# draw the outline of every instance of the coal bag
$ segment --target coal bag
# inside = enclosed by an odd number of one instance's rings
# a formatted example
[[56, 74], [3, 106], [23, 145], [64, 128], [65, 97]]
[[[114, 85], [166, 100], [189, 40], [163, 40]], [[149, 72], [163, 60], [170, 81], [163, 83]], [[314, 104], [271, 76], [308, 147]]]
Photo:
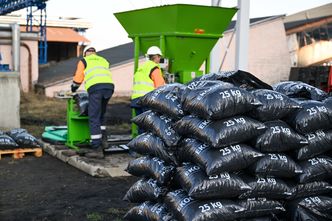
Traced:
[[245, 199], [247, 200], [242, 200], [238, 201], [239, 205], [245, 208], [245, 212], [243, 214], [243, 218], [263, 217], [264, 216], [273, 216], [273, 214], [277, 214], [285, 212], [286, 210], [280, 202], [275, 200], [259, 199]]
[[246, 168], [255, 162], [259, 159], [265, 155], [245, 144], [238, 144], [229, 146], [219, 149], [213, 148], [208, 145], [201, 142], [195, 139], [189, 138], [185, 138], [181, 144], [182, 148], [179, 154], [180, 161], [185, 162], [191, 162], [200, 166], [205, 169], [206, 175], [216, 175], [223, 172], [233, 172], [241, 170]]
[[332, 199], [331, 197], [323, 196], [314, 196], [310, 197], [302, 198], [292, 201], [290, 204], [289, 202], [288, 210], [290, 213], [290, 220], [302, 221], [308, 221], [306, 220], [315, 221], [323, 221], [332, 220]]
[[299, 98], [305, 98], [305, 99], [321, 101], [327, 98], [327, 93], [315, 87], [300, 81], [283, 81], [285, 82], [280, 82], [272, 86], [274, 90], [286, 95], [290, 97]]
[[296, 199], [297, 198], [310, 197], [308, 196], [324, 195], [330, 193], [332, 193], [332, 186], [330, 183], [323, 181], [313, 181], [315, 182], [311, 182], [302, 184], [298, 184], [292, 188], [292, 198]]
[[259, 89], [252, 92], [255, 97], [261, 102], [261, 105], [254, 109], [250, 112], [250, 116], [263, 122], [267, 121], [271, 121], [281, 119], [296, 111], [301, 108], [301, 105], [294, 100], [290, 98], [283, 94], [276, 91], [264, 89]]
[[194, 82], [201, 81], [221, 81], [226, 76], [231, 75], [237, 72], [235, 71], [220, 71], [220, 72], [204, 74], [204, 75], [194, 78], [193, 80], [188, 83], [188, 85]]
[[205, 89], [206, 90], [198, 91], [194, 96], [194, 90], [192, 93], [191, 99], [186, 99], [183, 105], [185, 111], [204, 119], [209, 119], [216, 120], [225, 118], [245, 113], [255, 108], [261, 104], [252, 93], [237, 87], [225, 88], [221, 83], [216, 85]]
[[132, 139], [127, 145], [130, 149], [131, 150], [143, 155], [149, 155], [157, 157], [167, 162], [168, 163], [172, 163], [177, 164], [177, 160], [174, 153], [170, 148], [166, 147], [165, 143], [161, 140], [161, 138], [151, 133], [143, 133]]
[[324, 101], [323, 99], [324, 104], [326, 104], [326, 107], [330, 109], [331, 111], [332, 109], [332, 97], [331, 96], [327, 97]]
[[138, 105], [143, 106], [159, 113], [164, 114], [176, 119], [184, 116], [184, 111], [182, 110], [181, 97], [182, 90], [184, 90], [186, 86], [178, 83], [174, 83], [172, 84], [168, 84], [160, 87], [146, 94], [142, 97], [140, 99]]
[[139, 205], [132, 208], [125, 214], [124, 219], [130, 221], [176, 221], [173, 217], [173, 215], [167, 208], [164, 204], [159, 203], [155, 203], [147, 201]]
[[76, 93], [73, 97], [75, 101], [77, 107], [79, 111], [79, 115], [82, 116], [88, 116], [88, 108], [89, 102], [88, 93], [86, 92], [79, 92], [81, 93]]
[[302, 169], [301, 168], [292, 158], [285, 154], [281, 153], [267, 153], [265, 156], [260, 159], [250, 167], [251, 171], [256, 174], [266, 176], [264, 175], [274, 176], [282, 178], [290, 178], [302, 173]]
[[140, 177], [141, 176], [147, 177], [148, 178], [152, 178], [156, 180], [158, 185], [165, 185], [172, 179], [174, 171], [174, 167], [170, 165], [167, 165], [166, 162], [156, 157], [145, 156], [133, 160], [128, 163], [128, 168], [127, 166], [126, 171], [132, 175]]
[[188, 137], [195, 138], [216, 148], [224, 147], [230, 145], [240, 143], [255, 138], [266, 130], [266, 128], [264, 124], [251, 118], [244, 116], [238, 116], [216, 121], [206, 120], [201, 119], [192, 115], [189, 115], [182, 118], [182, 119], [175, 123], [175, 130], [180, 134]]
[[326, 107], [324, 103], [317, 101], [307, 101], [301, 103], [302, 109], [294, 113], [289, 115], [287, 119], [285, 119], [287, 123], [291, 125], [296, 131], [303, 134], [315, 132], [317, 130], [327, 130], [332, 129], [332, 110]]
[[304, 160], [312, 158], [318, 155], [329, 151], [332, 150], [332, 130], [326, 131], [320, 130], [318, 130], [313, 133], [310, 133], [305, 135], [308, 141], [308, 144], [301, 148], [296, 151], [297, 153], [297, 159], [300, 160]]
[[177, 133], [173, 128], [174, 121], [170, 118], [165, 115], [159, 115], [158, 113], [151, 111], [147, 111], [135, 117], [132, 119], [132, 123], [133, 122], [147, 131], [149, 131], [158, 136], [164, 141], [167, 146], [176, 146], [180, 139], [180, 137]]
[[189, 196], [195, 199], [207, 199], [232, 198], [237, 197], [241, 194], [251, 189], [242, 179], [234, 174], [227, 173], [227, 172], [219, 174], [220, 175], [207, 176], [203, 170], [198, 166], [191, 163], [187, 163], [180, 167], [177, 168], [176, 179], [180, 184], [182, 188], [187, 191]]
[[197, 94], [199, 94], [209, 89], [210, 88], [224, 88], [222, 89], [231, 88], [235, 86], [231, 84], [226, 82], [210, 80], [202, 80], [200, 81], [194, 81], [190, 83], [187, 84], [187, 86], [182, 92], [181, 100], [182, 104], [184, 104], [189, 102], [197, 96]]
[[327, 156], [321, 156], [312, 158], [309, 159], [301, 162], [300, 165], [303, 169], [303, 173], [298, 176], [298, 179], [300, 183], [304, 183], [316, 181], [323, 181], [329, 178], [331, 178], [332, 174], [332, 158]]
[[223, 77], [219, 78], [219, 80], [220, 80], [231, 83], [241, 88], [248, 90], [263, 89], [267, 89], [272, 90], [272, 87], [268, 84], [262, 81], [253, 75], [251, 73], [240, 70], [236, 71], [224, 71], [219, 74]]
[[231, 200], [226, 200], [222, 199], [218, 200], [195, 200], [191, 197], [188, 196], [184, 190], [179, 189], [168, 193], [165, 198], [165, 203], [167, 206], [174, 214], [179, 221], [219, 221], [221, 220], [226, 221], [235, 220], [241, 216], [245, 209], [233, 201]]
[[292, 195], [292, 190], [290, 186], [283, 180], [279, 178], [266, 176], [264, 178], [263, 176], [259, 177], [252, 177], [248, 175], [243, 174], [241, 177], [251, 188], [252, 189], [240, 195], [239, 199], [252, 198], [265, 198], [277, 200], [283, 200], [291, 197]]
[[156, 201], [167, 194], [168, 188], [162, 186], [158, 186], [157, 181], [153, 179], [142, 178], [132, 185], [130, 189], [127, 192], [124, 197], [124, 200], [127, 201], [134, 203], [141, 203], [147, 201]]
[[264, 133], [258, 136], [255, 143], [256, 148], [263, 152], [283, 152], [292, 150], [297, 149], [303, 146], [308, 144], [308, 140], [303, 136], [295, 131], [288, 125], [284, 122], [280, 120], [265, 122], [267, 129]]
[[10, 149], [14, 149], [18, 147], [19, 145], [9, 136], [5, 134], [0, 135], [0, 149], [3, 150]]
[[11, 129], [11, 130], [6, 132], [5, 134], [6, 134], [11, 137], [13, 137], [19, 134], [24, 133], [28, 133], [28, 131], [26, 129], [22, 128], [13, 128], [15, 129]]
[[17, 144], [18, 144], [20, 148], [34, 148], [41, 147], [41, 145], [39, 141], [32, 135], [28, 133], [18, 133], [20, 134], [16, 134], [13, 136], [12, 137]]

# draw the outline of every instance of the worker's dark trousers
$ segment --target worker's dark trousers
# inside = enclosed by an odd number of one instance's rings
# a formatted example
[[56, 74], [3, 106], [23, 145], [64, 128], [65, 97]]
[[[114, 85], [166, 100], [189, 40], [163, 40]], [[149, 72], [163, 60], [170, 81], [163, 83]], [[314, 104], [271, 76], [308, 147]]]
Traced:
[[88, 111], [89, 119], [89, 123], [91, 138], [91, 148], [96, 148], [101, 147], [102, 143], [102, 129], [106, 131], [105, 121], [104, 117], [107, 107], [108, 102], [112, 96], [113, 92], [112, 90], [108, 90], [104, 89], [106, 90], [100, 90], [89, 93], [89, 102]]

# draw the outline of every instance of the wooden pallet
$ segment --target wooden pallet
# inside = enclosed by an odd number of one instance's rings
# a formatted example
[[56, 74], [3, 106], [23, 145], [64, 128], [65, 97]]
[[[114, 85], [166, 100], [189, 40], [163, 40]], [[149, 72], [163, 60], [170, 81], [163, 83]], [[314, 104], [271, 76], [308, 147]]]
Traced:
[[28, 153], [33, 153], [35, 157], [41, 157], [43, 152], [42, 149], [43, 148], [28, 148], [24, 149], [20, 148], [19, 149], [7, 150], [0, 150], [0, 161], [2, 156], [2, 155], [11, 154], [14, 159], [18, 159], [22, 158]]

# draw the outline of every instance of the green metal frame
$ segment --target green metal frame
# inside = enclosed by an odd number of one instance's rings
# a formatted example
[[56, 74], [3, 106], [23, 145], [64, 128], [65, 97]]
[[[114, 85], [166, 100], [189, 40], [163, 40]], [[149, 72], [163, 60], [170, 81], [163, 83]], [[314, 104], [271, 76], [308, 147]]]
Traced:
[[[114, 15], [125, 29], [134, 42], [134, 72], [137, 72], [140, 56], [140, 52], [145, 53], [149, 47], [154, 45], [159, 46], [165, 58], [169, 58], [169, 65], [168, 72], [175, 74], [175, 81], [181, 83], [186, 83], [199, 76], [203, 75], [203, 71], [199, 70], [205, 61], [205, 73], [209, 73], [210, 59], [209, 54], [216, 43], [228, 26], [238, 9], [197, 5], [176, 4], [174, 5], [168, 5], [115, 13]], [[134, 138], [137, 134], [137, 128], [135, 124], [132, 124], [132, 134]], [[133, 111], [131, 116], [135, 117], [135, 111]]]
[[74, 99], [70, 98], [67, 102], [67, 128], [68, 132], [67, 133], [67, 137], [66, 146], [73, 149], [78, 150], [79, 150], [79, 146], [77, 145], [84, 144], [89, 144], [90, 142], [90, 135], [89, 124], [88, 120], [89, 120], [88, 116], [80, 116], [80, 114], [78, 110], [76, 110], [76, 104]]

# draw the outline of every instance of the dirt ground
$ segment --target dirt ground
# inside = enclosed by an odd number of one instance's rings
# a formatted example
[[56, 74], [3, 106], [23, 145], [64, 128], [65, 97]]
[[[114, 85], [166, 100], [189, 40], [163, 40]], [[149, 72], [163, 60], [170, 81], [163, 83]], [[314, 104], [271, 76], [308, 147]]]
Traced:
[[[95, 178], [45, 153], [40, 159], [30, 155], [21, 159], [15, 160], [8, 155], [3, 157], [0, 161], [0, 221], [86, 221], [121, 220], [126, 211], [134, 205], [121, 200], [122, 198], [131, 185], [138, 179], [134, 177], [104, 178]], [[65, 112], [66, 102], [33, 95], [27, 95], [21, 99], [21, 108], [22, 128], [29, 129], [27, 131], [40, 139], [44, 127], [48, 125], [65, 125]], [[112, 100], [107, 116], [107, 122], [108, 130], [115, 134], [128, 133], [130, 129], [130, 115], [129, 100], [117, 99]]]

